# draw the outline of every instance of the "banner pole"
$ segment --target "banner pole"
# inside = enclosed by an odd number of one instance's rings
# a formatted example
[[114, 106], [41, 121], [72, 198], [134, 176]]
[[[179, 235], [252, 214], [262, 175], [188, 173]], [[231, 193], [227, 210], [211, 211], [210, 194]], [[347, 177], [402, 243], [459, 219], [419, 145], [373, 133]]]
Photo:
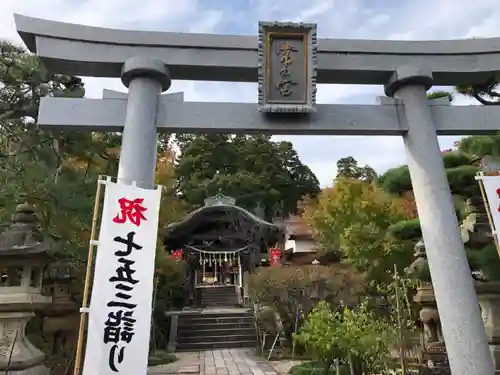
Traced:
[[73, 375], [79, 375], [81, 370], [83, 349], [85, 329], [87, 321], [87, 316], [88, 312], [86, 310], [88, 309], [89, 293], [92, 271], [94, 248], [96, 244], [95, 239], [97, 225], [97, 221], [102, 187], [104, 182], [99, 175], [94, 204], [90, 238], [89, 243], [87, 261], [85, 278], [82, 301], [82, 307], [80, 310], [80, 317], [78, 334]]
[[484, 205], [490, 227], [492, 231], [494, 242], [497, 252], [500, 258], [500, 245], [498, 239], [497, 233], [494, 224], [488, 201], [486, 195], [484, 186], [482, 178], [484, 177], [484, 173], [480, 172], [476, 177], [477, 181], [478, 179], [479, 187], [480, 191]]

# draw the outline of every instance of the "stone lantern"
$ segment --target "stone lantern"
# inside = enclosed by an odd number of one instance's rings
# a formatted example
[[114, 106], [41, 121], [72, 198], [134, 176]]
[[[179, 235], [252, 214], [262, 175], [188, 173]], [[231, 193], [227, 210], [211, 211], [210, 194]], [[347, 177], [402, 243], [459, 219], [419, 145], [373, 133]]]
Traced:
[[[74, 289], [73, 284], [76, 278], [68, 262], [64, 262], [52, 263], [46, 270], [44, 274], [43, 283], [44, 294], [52, 296], [52, 303], [44, 308], [43, 313], [43, 323], [42, 328], [43, 334], [50, 346], [51, 350], [50, 354], [56, 355], [59, 359], [63, 358], [69, 360], [74, 356], [74, 345], [78, 336], [78, 328], [80, 315], [75, 296], [73, 294]], [[66, 370], [66, 363], [59, 361], [61, 363], [54, 363], [51, 369], [53, 375], [64, 374]]]
[[17, 207], [10, 226], [0, 235], [0, 374], [8, 373], [10, 375], [48, 375], [49, 371], [44, 365], [44, 354], [30, 343], [25, 334], [25, 328], [28, 321], [35, 316], [35, 311], [42, 308], [51, 302], [51, 297], [42, 295], [42, 278], [44, 267], [54, 259], [49, 255], [49, 251], [53, 246], [53, 242], [44, 238], [37, 226], [38, 220], [33, 207], [27, 204], [22, 204]]
[[420, 307], [419, 316], [419, 325], [422, 329], [421, 336], [422, 343], [421, 365], [420, 370], [422, 374], [450, 374], [450, 372], [444, 339], [441, 328], [441, 324], [434, 293], [428, 270], [428, 266], [424, 241], [422, 239], [414, 246], [414, 261], [408, 270], [410, 274], [418, 275], [419, 283], [414, 300]]

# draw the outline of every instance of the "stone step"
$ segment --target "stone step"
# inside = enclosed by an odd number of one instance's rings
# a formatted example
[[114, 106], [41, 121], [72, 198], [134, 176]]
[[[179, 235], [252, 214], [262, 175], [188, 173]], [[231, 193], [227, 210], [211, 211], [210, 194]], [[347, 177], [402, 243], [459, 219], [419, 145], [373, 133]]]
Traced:
[[221, 328], [225, 327], [230, 328], [237, 328], [254, 327], [254, 322], [249, 320], [247, 321], [237, 321], [230, 323], [217, 323], [213, 322], [205, 323], [198, 323], [188, 324], [183, 322], [179, 322], [178, 327], [179, 330], [200, 329]]
[[178, 335], [180, 341], [184, 338], [195, 337], [222, 336], [239, 335], [255, 335], [255, 326], [251, 326], [246, 326], [226, 328], [228, 327], [224, 326], [225, 327], [218, 326], [204, 327], [203, 329], [191, 328], [183, 328], [178, 330]]
[[178, 331], [184, 331], [196, 329], [197, 330], [213, 329], [218, 328], [218, 329], [225, 328], [231, 329], [234, 328], [238, 328], [255, 327], [254, 321], [248, 320], [244, 321], [236, 321], [229, 323], [216, 323], [212, 322], [204, 323], [196, 323], [188, 324], [184, 322], [179, 322], [178, 327]]
[[236, 290], [232, 289], [228, 290], [225, 290], [213, 292], [206, 292], [202, 291], [201, 294], [203, 296], [228, 296], [235, 295], [237, 294]]
[[205, 301], [208, 300], [238, 300], [237, 296], [235, 295], [229, 296], [225, 295], [222, 295], [218, 296], [202, 296], [201, 299]]
[[253, 321], [245, 321], [247, 322], [226, 323], [221, 325], [219, 324], [214, 325], [213, 323], [209, 323], [187, 324], [178, 324], [178, 332], [184, 332], [190, 330], [212, 330], [221, 327], [221, 326], [227, 329], [241, 329], [250, 328], [250, 326], [254, 330], [255, 326]]
[[232, 296], [220, 295], [222, 296], [202, 296], [202, 300], [237, 300], [237, 296], [236, 295]]
[[234, 292], [234, 291], [239, 288], [232, 286], [220, 286], [218, 287], [200, 288], [201, 292], [204, 293], [217, 293], [230, 292], [228, 291]]
[[237, 301], [239, 297], [235, 296], [204, 296], [200, 298], [204, 301], [219, 301], [224, 300], [233, 301]]
[[239, 305], [238, 301], [203, 301], [202, 304], [203, 306], [208, 307], [235, 307], [239, 306]]
[[221, 311], [215, 310], [203, 313], [195, 312], [180, 315], [177, 336], [177, 351], [193, 351], [238, 348], [255, 348], [257, 341], [254, 320], [252, 312], [244, 309], [227, 310], [221, 309]]
[[237, 299], [237, 295], [235, 294], [228, 295], [226, 294], [222, 294], [218, 295], [202, 295], [202, 299]]
[[252, 334], [238, 334], [222, 336], [216, 335], [205, 336], [181, 337], [178, 338], [178, 342], [183, 344], [192, 343], [201, 343], [224, 342], [247, 342], [256, 341], [256, 334], [254, 333]]
[[234, 315], [230, 316], [208, 315], [202, 315], [192, 316], [184, 315], [179, 318], [179, 325], [182, 325], [184, 323], [191, 325], [192, 324], [218, 324], [216, 323], [223, 324], [228, 323], [249, 322], [253, 322], [253, 315]]
[[238, 288], [232, 287], [219, 287], [217, 288], [205, 288], [201, 289], [202, 294], [212, 294], [231, 293], [235, 293]]
[[238, 304], [238, 300], [234, 298], [235, 299], [222, 298], [224, 299], [202, 299], [202, 303], [205, 304], [224, 304], [233, 305]]
[[250, 310], [244, 308], [240, 308], [236, 309], [233, 308], [229, 309], [224, 309], [204, 310], [202, 314], [200, 311], [195, 310], [184, 312], [179, 316], [181, 319], [186, 318], [195, 318], [199, 317], [203, 318], [208, 317], [237, 317], [246, 316], [253, 317], [253, 312]]
[[222, 349], [245, 348], [253, 348], [257, 346], [257, 342], [255, 339], [250, 341], [218, 341], [208, 342], [186, 343], [177, 343], [176, 351], [180, 352], [193, 351], [201, 351], [217, 349]]

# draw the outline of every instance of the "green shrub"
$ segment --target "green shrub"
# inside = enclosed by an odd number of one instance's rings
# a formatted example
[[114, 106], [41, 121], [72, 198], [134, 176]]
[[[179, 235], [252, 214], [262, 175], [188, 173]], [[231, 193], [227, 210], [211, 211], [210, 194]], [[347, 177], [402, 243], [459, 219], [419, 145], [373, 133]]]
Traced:
[[[421, 238], [422, 234], [419, 219], [415, 218], [410, 220], [404, 220], [391, 225], [388, 229], [389, 232], [395, 239], [403, 241], [410, 240], [415, 240]], [[463, 220], [467, 214], [467, 206], [465, 200], [461, 196], [457, 195], [452, 195], [456, 215], [459, 221]]]
[[488, 280], [493, 281], [500, 281], [500, 259], [496, 248], [494, 244], [486, 245], [482, 250], [474, 250], [469, 252], [471, 258], [469, 262], [471, 266], [477, 269], [481, 269], [484, 274]]
[[157, 282], [156, 301], [157, 307], [163, 310], [167, 310], [173, 308], [182, 308], [182, 305], [184, 297], [184, 282], [186, 270], [186, 265], [184, 261], [180, 261], [165, 257], [159, 263], [156, 270]]
[[182, 308], [184, 300], [184, 278], [186, 267], [186, 262], [170, 259], [166, 256], [157, 256], [156, 281], [153, 318], [154, 329], [151, 344], [152, 351], [158, 348], [166, 348], [168, 343], [170, 322], [170, 318], [165, 315], [165, 311]]
[[475, 166], [465, 165], [459, 167], [447, 169], [447, 175], [450, 186], [451, 191], [456, 194], [467, 197], [475, 196], [479, 194], [479, 189], [478, 184], [475, 178], [477, 172], [477, 168]]
[[394, 194], [401, 194], [412, 189], [411, 180], [409, 170], [407, 165], [402, 166], [390, 169], [383, 174], [378, 180], [380, 185], [382, 189], [389, 193]]
[[[472, 160], [468, 154], [456, 151], [443, 154], [443, 158], [450, 187], [453, 193], [469, 197], [478, 193], [478, 185], [475, 179], [477, 168], [471, 164]], [[401, 194], [412, 189], [411, 180], [409, 170], [407, 164], [399, 167], [390, 169], [379, 178], [379, 183], [382, 189], [392, 194]]]
[[[466, 255], [471, 272], [480, 269], [484, 272], [487, 277], [489, 277], [491, 271], [492, 276], [496, 274], [497, 280], [500, 280], [500, 260], [496, 252], [496, 249], [493, 245], [493, 250], [497, 259], [493, 259], [492, 249], [484, 249], [484, 253], [477, 251], [473, 251], [466, 249]], [[421, 281], [428, 282], [432, 282], [429, 266], [426, 259], [419, 267], [415, 268], [412, 276]]]
[[[309, 361], [298, 365], [293, 366], [288, 373], [291, 375], [324, 375], [324, 370], [320, 361]], [[340, 367], [340, 375], [349, 375], [349, 369], [347, 365], [343, 364]], [[336, 370], [334, 365], [329, 371], [327, 375], [337, 375]]]
[[294, 334], [294, 341], [304, 346], [308, 352], [318, 361], [324, 375], [328, 374], [336, 358], [345, 362], [350, 358], [353, 364], [363, 362], [368, 370], [381, 370], [391, 357], [391, 349], [397, 339], [397, 333], [394, 325], [390, 322], [376, 316], [375, 312], [369, 308], [370, 303], [366, 299], [353, 309], [346, 306], [332, 306], [325, 301], [320, 301], [308, 316], [306, 321], [297, 334]]
[[451, 168], [455, 168], [461, 166], [468, 165], [470, 166], [473, 161], [472, 157], [468, 154], [464, 153], [460, 151], [455, 151], [451, 152], [448, 152], [443, 154], [443, 159], [444, 165], [446, 169]]
[[389, 233], [394, 237], [399, 240], [408, 240], [417, 239], [422, 236], [420, 224], [418, 217], [416, 219], [401, 221], [389, 227]]

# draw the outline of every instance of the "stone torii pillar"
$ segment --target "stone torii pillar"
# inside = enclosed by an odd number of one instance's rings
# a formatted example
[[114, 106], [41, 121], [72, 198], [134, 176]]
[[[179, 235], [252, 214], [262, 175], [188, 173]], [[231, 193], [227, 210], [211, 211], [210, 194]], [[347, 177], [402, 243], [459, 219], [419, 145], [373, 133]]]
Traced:
[[459, 227], [436, 133], [436, 129], [428, 102], [426, 92], [432, 85], [432, 73], [418, 67], [407, 66], [397, 69], [385, 88], [386, 94], [402, 100], [405, 112], [403, 116], [407, 121], [408, 131], [403, 137], [412, 184], [418, 211], [423, 238], [426, 245], [429, 266], [451, 370], [454, 375], [469, 374], [494, 374], [494, 369], [476, 294]]
[[153, 189], [156, 167], [157, 145], [157, 116], [159, 99], [161, 92], [168, 90], [171, 84], [170, 73], [162, 60], [139, 56], [128, 59], [123, 66], [121, 79], [124, 85], [129, 88], [126, 115], [121, 145], [118, 174], [118, 181], [130, 184], [135, 181], [139, 187]]

